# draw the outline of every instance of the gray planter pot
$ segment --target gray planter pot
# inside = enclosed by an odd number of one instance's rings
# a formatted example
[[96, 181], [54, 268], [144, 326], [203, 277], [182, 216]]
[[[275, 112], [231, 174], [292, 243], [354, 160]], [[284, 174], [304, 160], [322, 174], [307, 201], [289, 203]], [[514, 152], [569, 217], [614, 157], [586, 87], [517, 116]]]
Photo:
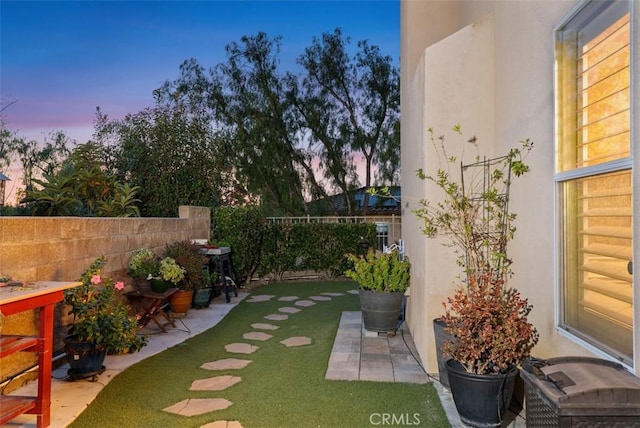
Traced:
[[376, 332], [393, 332], [397, 330], [402, 309], [403, 292], [377, 292], [360, 289], [359, 293], [364, 325], [366, 330]]
[[446, 388], [450, 388], [449, 381], [448, 372], [446, 368], [446, 362], [452, 357], [443, 355], [442, 350], [443, 343], [448, 340], [453, 341], [455, 337], [444, 330], [447, 325], [439, 318], [433, 319], [433, 324], [435, 340], [435, 345], [437, 360], [440, 383]]

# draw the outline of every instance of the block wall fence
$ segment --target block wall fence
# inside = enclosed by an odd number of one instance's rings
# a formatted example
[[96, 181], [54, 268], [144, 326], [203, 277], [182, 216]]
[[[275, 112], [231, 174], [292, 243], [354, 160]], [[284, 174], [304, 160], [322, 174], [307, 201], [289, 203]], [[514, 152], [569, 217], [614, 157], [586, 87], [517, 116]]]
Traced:
[[[127, 266], [133, 250], [144, 246], [149, 247], [160, 254], [167, 243], [188, 239], [209, 239], [211, 231], [211, 210], [205, 207], [179, 206], [177, 218], [107, 218], [85, 217], [0, 217], [0, 275], [9, 274], [15, 279], [25, 281], [76, 281], [82, 273], [97, 257], [104, 255], [107, 260], [104, 274], [116, 280], [122, 280], [130, 288], [133, 280], [126, 275]], [[7, 387], [6, 381], [35, 365], [36, 359], [34, 353], [17, 353], [2, 360], [0, 375], [0, 393], [16, 389], [35, 375], [24, 374], [14, 382], [16, 387]], [[35, 311], [0, 318], [0, 334], [36, 334], [38, 330], [38, 320]], [[56, 325], [54, 331], [54, 356], [62, 351], [62, 339], [66, 333], [67, 316], [62, 303], [56, 306]]]

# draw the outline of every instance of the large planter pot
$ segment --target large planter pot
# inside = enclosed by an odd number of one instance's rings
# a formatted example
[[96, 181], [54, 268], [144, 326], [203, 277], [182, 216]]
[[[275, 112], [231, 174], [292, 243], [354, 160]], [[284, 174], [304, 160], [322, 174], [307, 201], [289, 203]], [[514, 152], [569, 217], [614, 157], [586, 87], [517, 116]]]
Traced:
[[70, 368], [68, 371], [69, 378], [73, 380], [75, 379], [91, 377], [93, 381], [97, 380], [96, 376], [106, 370], [103, 365], [106, 354], [106, 350], [102, 349], [97, 349], [93, 343], [75, 340], [73, 337], [69, 336], [64, 339], [64, 348]]
[[192, 304], [194, 308], [199, 309], [205, 307], [209, 307], [213, 289], [212, 287], [205, 287], [199, 289], [194, 292], [193, 296], [193, 300]]
[[402, 309], [403, 292], [377, 292], [359, 289], [359, 293], [364, 325], [366, 330], [376, 332], [392, 332], [397, 330], [399, 317], [401, 313]]
[[463, 423], [472, 427], [482, 428], [487, 427], [500, 427], [511, 400], [518, 371], [515, 367], [505, 374], [496, 374], [480, 375], [466, 372], [462, 365], [453, 359], [449, 359], [446, 363], [451, 392], [460, 418]]
[[453, 341], [456, 337], [445, 331], [446, 323], [440, 317], [433, 320], [434, 335], [439, 377], [440, 382], [444, 387], [449, 388], [449, 383], [448, 374], [446, 366], [446, 361], [452, 357], [443, 355], [442, 350], [442, 346], [447, 340]]
[[172, 311], [176, 316], [181, 317], [185, 317], [192, 303], [193, 296], [194, 290], [178, 290], [171, 295], [169, 299], [170, 306]]

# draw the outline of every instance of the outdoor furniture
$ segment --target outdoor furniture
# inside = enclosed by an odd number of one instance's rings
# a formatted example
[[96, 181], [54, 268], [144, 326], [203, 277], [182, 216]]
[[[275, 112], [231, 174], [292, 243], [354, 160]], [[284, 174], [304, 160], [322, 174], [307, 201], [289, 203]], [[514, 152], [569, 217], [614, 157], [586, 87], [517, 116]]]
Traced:
[[21, 414], [33, 414], [37, 416], [37, 428], [48, 427], [50, 423], [51, 389], [54, 308], [56, 303], [62, 301], [64, 296], [64, 290], [82, 285], [78, 282], [56, 282], [49, 281], [35, 283], [23, 286], [7, 286], [0, 288], [0, 312], [6, 316], [36, 309], [39, 313], [39, 334], [35, 336], [0, 336], [0, 358], [19, 352], [38, 352], [38, 375], [37, 396], [22, 396], [4, 395], [0, 396], [0, 426], [4, 424]]
[[147, 291], [137, 290], [125, 293], [123, 294], [131, 300], [136, 308], [139, 328], [146, 327], [151, 320], [160, 328], [162, 332], [167, 332], [166, 327], [171, 326], [176, 328], [174, 320], [164, 311], [163, 307], [168, 304], [169, 297], [177, 291], [177, 288], [171, 288], [162, 293], [158, 293], [151, 291]]
[[206, 246], [200, 249], [201, 254], [206, 255], [209, 259], [209, 271], [217, 273], [218, 277], [218, 283], [225, 295], [225, 299], [228, 304], [230, 301], [230, 293], [233, 292], [235, 297], [238, 297], [237, 287], [235, 281], [235, 274], [233, 268], [231, 256], [231, 248], [229, 247], [209, 248]]

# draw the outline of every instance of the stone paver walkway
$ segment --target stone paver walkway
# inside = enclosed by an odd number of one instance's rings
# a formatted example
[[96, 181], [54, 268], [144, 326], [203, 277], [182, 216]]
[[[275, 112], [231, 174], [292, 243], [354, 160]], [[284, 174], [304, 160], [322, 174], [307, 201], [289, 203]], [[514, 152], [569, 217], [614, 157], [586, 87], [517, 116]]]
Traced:
[[343, 312], [332, 350], [325, 378], [340, 380], [364, 380], [390, 382], [421, 383], [429, 383], [428, 377], [413, 356], [419, 358], [415, 346], [408, 330], [404, 324], [395, 336], [380, 335], [366, 331], [362, 324], [362, 317], [360, 311]]
[[[325, 379], [364, 380], [415, 383], [427, 383], [428, 379], [412, 355], [418, 355], [408, 330], [401, 330], [395, 337], [368, 332], [363, 329], [361, 311], [343, 312], [326, 373]], [[184, 416], [194, 416], [227, 408], [234, 403], [223, 398], [193, 398], [181, 401], [162, 410]], [[283, 296], [278, 301], [293, 302], [293, 306], [279, 307], [278, 312], [263, 317], [272, 321], [286, 321], [290, 314], [295, 314], [324, 301], [328, 301], [346, 294], [326, 292], [303, 299], [296, 296]], [[242, 381], [241, 376], [222, 375], [194, 380], [189, 391], [224, 391]], [[242, 369], [253, 361], [248, 359], [227, 358], [205, 363], [200, 367], [209, 370], [219, 370]], [[292, 348], [313, 345], [313, 338], [302, 336], [292, 336], [279, 341], [285, 348]], [[224, 346], [227, 353], [252, 354], [260, 347], [247, 343], [231, 343]], [[246, 340], [267, 342], [274, 336], [261, 331], [247, 331], [241, 336]], [[202, 426], [199, 428], [242, 428], [240, 421], [226, 421], [220, 420]], [[276, 330], [281, 326], [268, 323], [257, 323], [249, 325], [256, 330]], [[270, 301], [275, 295], [256, 295], [246, 301], [256, 303]], [[359, 290], [349, 290], [348, 294], [357, 294]]]

